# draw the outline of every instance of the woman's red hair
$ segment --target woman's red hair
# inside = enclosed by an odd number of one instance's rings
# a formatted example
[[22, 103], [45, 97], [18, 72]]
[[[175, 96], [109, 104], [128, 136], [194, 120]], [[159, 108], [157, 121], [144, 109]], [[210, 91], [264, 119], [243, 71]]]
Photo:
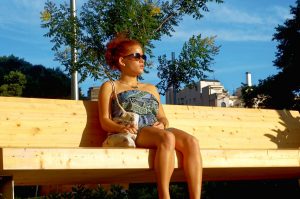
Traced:
[[120, 57], [128, 55], [129, 47], [132, 46], [137, 45], [141, 46], [141, 45], [138, 41], [131, 39], [127, 38], [124, 34], [119, 34], [107, 44], [107, 50], [106, 48], [105, 58], [106, 62], [112, 70], [113, 69], [119, 69], [120, 71], [119, 63], [119, 59]]

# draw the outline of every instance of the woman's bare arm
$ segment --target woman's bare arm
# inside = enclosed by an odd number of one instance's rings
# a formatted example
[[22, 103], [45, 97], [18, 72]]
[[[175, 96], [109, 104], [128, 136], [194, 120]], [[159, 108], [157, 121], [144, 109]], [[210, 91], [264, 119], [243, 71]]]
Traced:
[[164, 125], [164, 128], [168, 128], [169, 127], [169, 123], [167, 118], [166, 117], [165, 113], [163, 109], [163, 107], [160, 100], [160, 96], [158, 92], [156, 87], [153, 85], [149, 85], [149, 87], [148, 87], [150, 92], [155, 96], [159, 103], [159, 107], [157, 116], [157, 120]]
[[112, 86], [110, 82], [105, 82], [101, 87], [99, 92], [98, 101], [99, 119], [102, 129], [110, 133], [119, 133], [123, 132], [132, 133], [136, 133], [136, 129], [134, 127], [130, 126], [126, 126], [119, 124], [115, 122], [111, 119], [111, 104], [112, 90]]

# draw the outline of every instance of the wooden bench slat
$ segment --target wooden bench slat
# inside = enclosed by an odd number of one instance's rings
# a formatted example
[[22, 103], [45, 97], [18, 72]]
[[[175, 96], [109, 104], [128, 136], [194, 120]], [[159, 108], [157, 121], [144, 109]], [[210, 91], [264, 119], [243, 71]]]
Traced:
[[[81, 168], [90, 169], [126, 169], [133, 169], [137, 168], [146, 169], [153, 168], [148, 162], [153, 159], [155, 154], [154, 150], [145, 149], [101, 148], [16, 148], [2, 148], [1, 150], [3, 161], [2, 169], [7, 170], [28, 169], [83, 169]], [[266, 150], [260, 149], [245, 150], [229, 149], [201, 149], [201, 153], [203, 158], [203, 164], [204, 168], [256, 167], [300, 167], [300, 150], [290, 149], [277, 150], [271, 149]], [[181, 159], [179, 154], [179, 159], [175, 161], [176, 168], [180, 167], [179, 163]]]
[[[20, 147], [24, 146], [31, 147], [43, 147], [45, 146], [44, 142], [48, 142], [47, 147], [69, 147], [88, 146], [99, 147], [104, 139], [105, 138], [98, 137], [98, 132], [89, 132], [89, 136], [95, 137], [95, 139], [89, 139], [85, 141], [81, 134], [75, 133], [69, 129], [62, 133], [60, 132], [53, 133], [50, 135], [46, 135], [42, 133], [39, 133], [39, 130], [32, 130], [28, 133], [19, 132], [13, 133], [7, 133], [6, 135], [0, 134], [0, 138], [1, 142], [3, 142], [2, 146], [7, 147]], [[204, 148], [233, 148], [248, 149], [246, 148], [276, 149], [278, 148], [278, 144], [280, 144], [280, 147], [287, 148], [299, 148], [299, 135], [290, 135], [286, 143], [284, 138], [279, 143], [271, 142], [271, 138], [267, 136], [250, 136], [252, 135], [242, 136], [237, 133], [232, 135], [229, 133], [224, 133], [224, 135], [212, 134], [204, 134], [206, 133], [198, 134], [196, 132], [191, 134], [196, 135], [199, 140], [200, 145]], [[268, 136], [273, 136], [275, 140], [277, 138], [277, 134], [273, 133]], [[278, 136], [279, 141], [281, 136]], [[13, 128], [9, 131], [12, 132]]]
[[[142, 172], [140, 177], [133, 177], [133, 182], [141, 182], [148, 178], [150, 174], [154, 175], [153, 171], [153, 167], [150, 163], [155, 151], [147, 149], [99, 149], [90, 148], [86, 149], [70, 148], [62, 148], [58, 149], [52, 148], [3, 148], [1, 151], [2, 166], [3, 174], [9, 174], [14, 173], [16, 185], [24, 183], [24, 176], [38, 172], [43, 170], [43, 175], [49, 175], [54, 171], [71, 171], [75, 170], [81, 173], [93, 173], [98, 176], [97, 183], [103, 183], [109, 181], [115, 181], [115, 174], [119, 172], [117, 179], [123, 182], [122, 175], [126, 175], [131, 172]], [[292, 174], [296, 177], [300, 177], [300, 150], [229, 150], [201, 149], [202, 153], [204, 170], [204, 180], [210, 180], [211, 172], [216, 172], [213, 176], [213, 180], [220, 180], [224, 179], [224, 175], [219, 172], [231, 169], [232, 175], [236, 177], [234, 173], [236, 168], [239, 172], [239, 179], [243, 179], [243, 176], [249, 177], [247, 173], [251, 167], [260, 172], [252, 174], [252, 178], [270, 178], [268, 172], [263, 175], [262, 171], [267, 171], [267, 169], [278, 169], [275, 176], [288, 177]], [[42, 184], [49, 184], [53, 183], [64, 184], [65, 180], [58, 178], [56, 173], [57, 182], [53, 179], [46, 183], [41, 180], [36, 181]], [[174, 175], [174, 180], [178, 181], [182, 181], [182, 170], [178, 169]], [[176, 169], [180, 168], [181, 157], [176, 158]], [[83, 177], [77, 177], [80, 179], [71, 179], [81, 181]], [[46, 176], [47, 179], [51, 176]]]
[[[155, 175], [153, 170], [131, 169], [115, 169], [107, 170], [95, 169], [97, 170], [89, 169], [79, 169], [77, 170], [15, 170], [7, 173], [14, 176], [17, 185], [37, 185], [72, 184], [97, 184], [104, 183], [102, 184], [121, 183], [136, 183], [155, 182]], [[275, 168], [261, 167], [254, 168], [247, 167], [249, 168], [204, 168], [203, 178], [205, 181], [234, 180], [241, 180], [245, 179], [249, 180], [262, 179], [287, 179], [299, 177], [300, 172], [298, 167], [291, 167], [287, 168], [283, 167], [273, 167]], [[182, 170], [175, 170], [171, 180], [174, 182], [181, 182], [185, 180]]]

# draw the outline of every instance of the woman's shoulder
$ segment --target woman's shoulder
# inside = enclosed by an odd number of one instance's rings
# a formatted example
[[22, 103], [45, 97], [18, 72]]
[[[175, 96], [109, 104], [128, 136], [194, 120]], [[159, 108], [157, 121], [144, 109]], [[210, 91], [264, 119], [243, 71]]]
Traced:
[[100, 90], [110, 91], [113, 90], [113, 82], [109, 81], [104, 82], [100, 87]]
[[156, 86], [150, 83], [142, 83], [142, 88], [149, 91], [156, 91], [157, 90]]
[[144, 90], [152, 94], [156, 97], [160, 96], [159, 95], [157, 89], [158, 88], [154, 85], [149, 83], [143, 83], [143, 90]]

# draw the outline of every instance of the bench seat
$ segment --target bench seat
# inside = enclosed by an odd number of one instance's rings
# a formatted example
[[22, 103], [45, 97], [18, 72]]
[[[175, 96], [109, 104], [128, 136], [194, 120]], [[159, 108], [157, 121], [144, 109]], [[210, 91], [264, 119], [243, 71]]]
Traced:
[[[13, 176], [16, 185], [56, 184], [105, 183], [118, 183], [127, 182], [131, 183], [142, 182], [154, 182], [154, 173], [152, 164], [152, 160], [154, 156], [154, 150], [144, 149], [124, 149], [92, 148], [2, 148], [0, 156], [2, 160], [1, 175]], [[270, 150], [256, 149], [251, 150], [221, 149], [202, 149], [204, 172], [204, 180], [266, 179], [300, 177], [300, 150], [290, 150], [286, 149], [280, 150], [268, 149]], [[173, 181], [181, 181], [184, 179], [180, 163], [182, 158], [177, 153], [176, 164], [176, 170], [173, 176]]]
[[[106, 137], [106, 132], [100, 127], [97, 102], [65, 100], [8, 97], [0, 97], [0, 194], [4, 193], [5, 198], [13, 198], [13, 185], [72, 184], [154, 182], [153, 160], [155, 151], [151, 149], [102, 148], [101, 144]], [[189, 106], [171, 105], [163, 105], [171, 127], [177, 127], [195, 136], [199, 141], [204, 167], [203, 180], [232, 180], [255, 179], [300, 178], [300, 115], [298, 111], [282, 110]], [[177, 154], [175, 171], [171, 181], [185, 181], [181, 166], [181, 155]]]

